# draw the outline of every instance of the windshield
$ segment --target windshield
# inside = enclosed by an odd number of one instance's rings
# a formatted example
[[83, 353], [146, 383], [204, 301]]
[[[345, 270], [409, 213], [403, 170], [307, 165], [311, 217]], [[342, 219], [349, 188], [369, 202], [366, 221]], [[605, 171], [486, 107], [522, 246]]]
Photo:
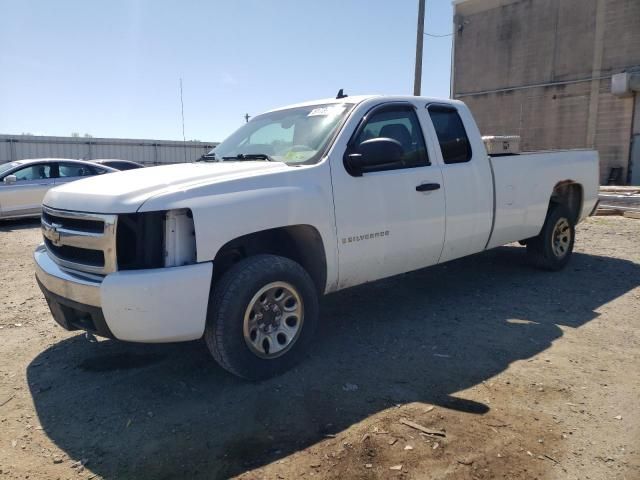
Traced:
[[15, 167], [19, 164], [18, 163], [12, 162], [7, 162], [9, 163], [1, 164], [0, 167], [0, 176], [1, 176], [6, 172]]
[[276, 111], [257, 116], [239, 129], [210, 152], [206, 157], [219, 161], [226, 161], [255, 159], [259, 156], [263, 156], [267, 159], [284, 162], [288, 164], [310, 164], [318, 161], [334, 132], [353, 106], [352, 103], [311, 105]]

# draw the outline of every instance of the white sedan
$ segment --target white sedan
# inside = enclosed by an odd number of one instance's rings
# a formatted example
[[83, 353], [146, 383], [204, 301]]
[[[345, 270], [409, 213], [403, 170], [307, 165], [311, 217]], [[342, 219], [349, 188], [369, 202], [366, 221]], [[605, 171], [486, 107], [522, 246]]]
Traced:
[[41, 203], [46, 192], [52, 187], [86, 177], [114, 172], [118, 170], [90, 162], [77, 160], [44, 158], [46, 159], [36, 159], [22, 160], [0, 164], [0, 219], [39, 216], [41, 211]]

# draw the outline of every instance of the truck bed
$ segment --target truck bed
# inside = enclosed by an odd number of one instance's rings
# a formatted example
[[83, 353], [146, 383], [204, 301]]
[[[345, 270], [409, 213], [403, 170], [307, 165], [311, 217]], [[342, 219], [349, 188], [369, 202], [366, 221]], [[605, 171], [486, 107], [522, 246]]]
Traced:
[[490, 161], [494, 184], [494, 221], [487, 248], [494, 247], [536, 236], [542, 227], [549, 203], [549, 199], [557, 183], [565, 181], [577, 182], [583, 186], [583, 199], [578, 222], [590, 214], [596, 203], [598, 194], [598, 153], [594, 150], [577, 150], [545, 151], [509, 155], [491, 156]]

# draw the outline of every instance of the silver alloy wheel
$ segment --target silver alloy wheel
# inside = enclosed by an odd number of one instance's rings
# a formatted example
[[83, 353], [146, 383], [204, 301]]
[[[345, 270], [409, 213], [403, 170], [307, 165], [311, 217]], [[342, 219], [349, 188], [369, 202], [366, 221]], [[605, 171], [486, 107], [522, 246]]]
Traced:
[[304, 306], [301, 297], [294, 286], [286, 282], [273, 282], [262, 287], [251, 299], [245, 312], [243, 324], [243, 333], [245, 341], [252, 352], [260, 358], [271, 359], [281, 356], [291, 348], [298, 338], [302, 329], [304, 318]]
[[552, 248], [554, 255], [558, 258], [563, 258], [568, 252], [571, 240], [571, 229], [568, 220], [565, 218], [560, 218], [555, 224], [552, 235]]

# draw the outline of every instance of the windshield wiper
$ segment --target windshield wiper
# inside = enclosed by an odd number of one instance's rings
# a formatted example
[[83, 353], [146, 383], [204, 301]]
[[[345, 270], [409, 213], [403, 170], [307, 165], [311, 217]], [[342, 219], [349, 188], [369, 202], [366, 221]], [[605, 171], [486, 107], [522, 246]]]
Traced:
[[277, 161], [273, 159], [273, 158], [266, 154], [260, 153], [253, 154], [239, 154], [235, 156], [227, 156], [221, 158], [224, 160], [256, 160]]
[[196, 162], [209, 162], [211, 161], [215, 162], [217, 161], [215, 153], [209, 153], [202, 155], [198, 160], [197, 158]]

